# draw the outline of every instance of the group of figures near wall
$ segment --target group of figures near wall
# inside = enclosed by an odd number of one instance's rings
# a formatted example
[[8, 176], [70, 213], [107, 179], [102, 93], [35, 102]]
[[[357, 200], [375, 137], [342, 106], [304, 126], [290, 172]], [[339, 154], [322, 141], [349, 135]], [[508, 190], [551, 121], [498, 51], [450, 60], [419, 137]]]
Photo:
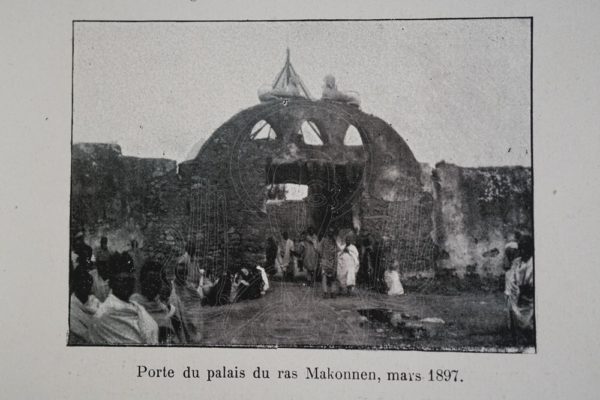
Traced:
[[349, 230], [343, 230], [337, 231], [333, 228], [328, 228], [324, 236], [319, 238], [311, 226], [295, 240], [289, 237], [288, 232], [282, 232], [282, 240], [278, 243], [272, 236], [267, 240], [265, 269], [279, 279], [292, 280], [302, 279], [309, 286], [321, 282], [323, 298], [334, 297], [338, 295], [352, 295], [357, 284], [369, 289], [380, 291], [386, 291], [390, 295], [399, 295], [404, 293], [399, 277], [398, 264], [390, 265], [385, 271], [379, 259], [377, 245], [368, 234], [359, 236], [356, 232]]
[[102, 237], [98, 248], [93, 249], [85, 242], [83, 233], [78, 233], [73, 240], [70, 263], [70, 291], [69, 344], [154, 345], [200, 344], [203, 338], [202, 307], [222, 305], [261, 298], [269, 291], [269, 279], [282, 280], [294, 279], [299, 271], [303, 271], [303, 278], [309, 286], [321, 281], [324, 298], [353, 294], [357, 282], [369, 287], [385, 284], [390, 295], [404, 294], [397, 270], [380, 271], [375, 260], [373, 247], [368, 238], [363, 238], [357, 248], [354, 232], [337, 232], [330, 228], [320, 240], [310, 227], [298, 243], [294, 243], [285, 232], [279, 244], [269, 237], [266, 252], [265, 266], [242, 266], [207, 271], [197, 262], [203, 258], [197, 254], [195, 246], [188, 243], [173, 264], [160, 257], [145, 259], [134, 239], [130, 249], [121, 253], [110, 251], [107, 237]]
[[110, 251], [106, 237], [102, 237], [100, 246], [93, 250], [85, 241], [82, 233], [78, 233], [73, 241], [70, 262], [70, 316], [69, 344], [150, 345], [199, 344], [203, 338], [201, 307], [214, 306], [259, 298], [269, 289], [268, 278], [261, 266], [239, 268], [235, 273], [225, 270], [211, 272], [210, 277], [198, 264], [194, 246], [188, 244], [172, 265], [163, 257], [144, 259], [137, 246], [137, 241], [132, 241], [130, 250], [121, 253]]

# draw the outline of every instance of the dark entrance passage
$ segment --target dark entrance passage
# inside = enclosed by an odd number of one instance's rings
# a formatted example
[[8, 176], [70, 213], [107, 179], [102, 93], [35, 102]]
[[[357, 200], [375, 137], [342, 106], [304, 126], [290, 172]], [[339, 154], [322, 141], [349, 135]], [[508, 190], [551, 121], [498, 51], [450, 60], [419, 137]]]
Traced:
[[338, 164], [320, 161], [307, 160], [288, 163], [270, 163], [267, 168], [267, 185], [274, 185], [291, 183], [308, 186], [308, 195], [306, 199], [307, 217], [307, 226], [313, 226], [319, 235], [323, 235], [329, 226], [338, 229], [352, 229], [359, 219], [359, 208], [357, 203], [360, 193], [363, 189], [363, 177], [364, 165], [356, 163]]

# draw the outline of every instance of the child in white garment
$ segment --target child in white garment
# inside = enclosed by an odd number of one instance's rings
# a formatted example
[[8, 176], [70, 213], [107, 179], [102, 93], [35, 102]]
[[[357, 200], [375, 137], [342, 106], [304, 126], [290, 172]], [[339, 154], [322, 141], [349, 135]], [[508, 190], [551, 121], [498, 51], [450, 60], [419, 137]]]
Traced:
[[393, 265], [389, 266], [384, 275], [384, 279], [386, 286], [388, 290], [387, 294], [391, 296], [400, 295], [404, 295], [404, 290], [400, 281], [399, 274], [398, 269], [399, 271], [399, 264], [396, 260]]

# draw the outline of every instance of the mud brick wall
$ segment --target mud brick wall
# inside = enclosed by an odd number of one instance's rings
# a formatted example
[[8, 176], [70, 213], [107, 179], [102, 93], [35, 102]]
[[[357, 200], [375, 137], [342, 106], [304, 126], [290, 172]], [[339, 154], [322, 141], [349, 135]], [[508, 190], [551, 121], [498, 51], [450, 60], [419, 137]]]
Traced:
[[441, 246], [437, 264], [441, 268], [453, 269], [461, 277], [469, 273], [481, 276], [497, 276], [503, 273], [502, 267], [505, 245], [509, 235], [516, 231], [532, 233], [532, 210], [533, 212], [531, 169], [524, 167], [505, 167], [465, 168], [445, 163], [439, 163], [433, 172], [434, 218], [435, 241]]
[[435, 266], [434, 251], [434, 243], [432, 239], [433, 221], [432, 217], [433, 207], [433, 199], [431, 194], [423, 190], [418, 186], [407, 182], [397, 190], [401, 194], [396, 201], [386, 201], [368, 196], [363, 196], [360, 203], [362, 232], [367, 233], [376, 241], [380, 243], [377, 256], [385, 269], [397, 262], [401, 276], [427, 276], [433, 274]]
[[[455, 272], [461, 277], [470, 274], [491, 276], [500, 274], [504, 246], [508, 234], [516, 230], [531, 231], [531, 170], [523, 167], [464, 168], [440, 162], [435, 168], [418, 163], [405, 141], [386, 122], [355, 107], [331, 102], [292, 99], [285, 103], [264, 103], [241, 111], [217, 129], [203, 145], [195, 158], [177, 165], [175, 161], [122, 156], [119, 146], [108, 144], [77, 144], [73, 146], [72, 169], [71, 224], [73, 232], [84, 229], [89, 244], [95, 247], [104, 234], [113, 250], [127, 250], [131, 239], [137, 240], [146, 256], [160, 256], [172, 264], [187, 242], [195, 247], [203, 267], [213, 271], [264, 262], [265, 241], [270, 235], [277, 239], [285, 229], [294, 237], [309, 225], [323, 220], [342, 230], [360, 226], [361, 234], [367, 232], [377, 245], [379, 259], [384, 267], [397, 264], [403, 276], [431, 275], [440, 270]], [[266, 187], [276, 183], [295, 183], [309, 186], [308, 197], [301, 202], [267, 203]], [[317, 127], [324, 142], [319, 146], [305, 144], [298, 130], [306, 120]], [[251, 134], [253, 127], [266, 121], [277, 134], [274, 140], [254, 139]], [[358, 128], [363, 146], [344, 146], [343, 139], [350, 126]], [[323, 233], [326, 226], [314, 226]]]
[[84, 230], [88, 243], [94, 247], [99, 245], [101, 235], [107, 236], [114, 250], [124, 250], [128, 248], [130, 240], [135, 239], [143, 246], [145, 239], [145, 231], [157, 223], [160, 218], [168, 214], [172, 207], [167, 199], [161, 199], [160, 194], [166, 186], [175, 186], [177, 182], [176, 163], [170, 160], [156, 159], [144, 159], [122, 156], [120, 147], [112, 144], [76, 144], [72, 148], [71, 229], [75, 231]]

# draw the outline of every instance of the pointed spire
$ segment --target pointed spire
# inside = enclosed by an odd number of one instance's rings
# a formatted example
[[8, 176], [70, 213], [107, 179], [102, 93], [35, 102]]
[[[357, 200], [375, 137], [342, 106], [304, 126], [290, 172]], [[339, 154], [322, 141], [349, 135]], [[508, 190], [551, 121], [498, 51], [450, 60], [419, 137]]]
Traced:
[[290, 93], [297, 92], [299, 96], [310, 99], [312, 98], [308, 90], [300, 77], [295, 70], [291, 63], [290, 49], [286, 47], [286, 58], [284, 66], [277, 76], [272, 86], [272, 90], [282, 93]]

